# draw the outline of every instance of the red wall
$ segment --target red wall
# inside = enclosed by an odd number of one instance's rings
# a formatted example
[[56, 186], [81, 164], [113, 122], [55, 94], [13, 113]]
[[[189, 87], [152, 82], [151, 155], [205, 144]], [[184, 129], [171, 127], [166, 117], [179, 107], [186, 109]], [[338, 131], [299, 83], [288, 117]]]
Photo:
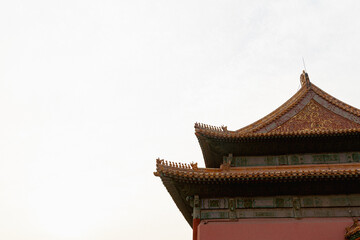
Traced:
[[198, 240], [262, 240], [340, 240], [344, 240], [345, 228], [352, 225], [353, 222], [351, 218], [308, 218], [299, 220], [295, 219], [242, 219], [235, 222], [208, 221], [202, 220], [198, 228]]

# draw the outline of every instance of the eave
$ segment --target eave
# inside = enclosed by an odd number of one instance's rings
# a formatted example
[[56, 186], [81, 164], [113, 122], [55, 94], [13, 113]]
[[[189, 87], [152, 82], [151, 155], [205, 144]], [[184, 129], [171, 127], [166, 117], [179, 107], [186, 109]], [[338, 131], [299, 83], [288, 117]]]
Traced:
[[358, 186], [360, 180], [360, 163], [334, 164], [308, 165], [271, 166], [247, 167], [234, 167], [218, 169], [202, 168], [197, 168], [196, 164], [192, 165], [173, 163], [158, 159], [155, 175], [161, 178], [165, 186], [179, 209], [191, 227], [192, 225], [192, 208], [188, 199], [189, 196], [199, 195], [200, 198], [206, 198], [246, 196], [300, 195], [340, 194], [359, 193]]
[[354, 130], [318, 133], [292, 134], [276, 134], [272, 135], [262, 134], [255, 134], [248, 136], [231, 137], [211, 136], [206, 134], [196, 133], [200, 145], [202, 150], [206, 167], [213, 168], [218, 168], [223, 162], [223, 157], [228, 155], [230, 153], [236, 156], [250, 156], [296, 154], [309, 153], [329, 153], [359, 151], [360, 149], [360, 130]]

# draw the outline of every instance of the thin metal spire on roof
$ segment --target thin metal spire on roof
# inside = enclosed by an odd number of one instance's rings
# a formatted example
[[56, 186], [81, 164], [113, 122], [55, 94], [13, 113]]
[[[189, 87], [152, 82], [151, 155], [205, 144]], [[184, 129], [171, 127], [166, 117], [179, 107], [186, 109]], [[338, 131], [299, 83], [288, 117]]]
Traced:
[[307, 72], [305, 64], [304, 57], [302, 57], [304, 69], [305, 72]]

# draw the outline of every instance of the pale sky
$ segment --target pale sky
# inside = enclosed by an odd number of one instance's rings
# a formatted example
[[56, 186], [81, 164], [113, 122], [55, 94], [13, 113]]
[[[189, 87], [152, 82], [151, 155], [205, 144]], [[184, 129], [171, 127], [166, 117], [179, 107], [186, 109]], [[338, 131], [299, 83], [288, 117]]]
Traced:
[[194, 132], [194, 122], [200, 122], [213, 125], [227, 125], [229, 130], [236, 130], [266, 115], [292, 96], [300, 88], [299, 76], [303, 68], [302, 57], [304, 57], [311, 81], [330, 94], [360, 109], [359, 87], [360, 51], [360, 1], [215, 1], [207, 0], [199, 1], [91, 0], [51, 1], [0, 0], [0, 240], [37, 240], [168, 239], [178, 240], [191, 239], [192, 231], [159, 179], [153, 176], [156, 157], [183, 163], [195, 162], [204, 167], [202, 154]]

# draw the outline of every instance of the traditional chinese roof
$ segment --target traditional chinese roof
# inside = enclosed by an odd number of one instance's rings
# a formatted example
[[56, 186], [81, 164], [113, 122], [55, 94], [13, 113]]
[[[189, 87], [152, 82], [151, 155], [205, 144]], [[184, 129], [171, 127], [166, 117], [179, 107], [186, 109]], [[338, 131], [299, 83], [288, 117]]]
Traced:
[[157, 159], [155, 176], [160, 178], [176, 204], [190, 225], [192, 224], [192, 208], [189, 199], [196, 194], [201, 198], [270, 196], [293, 195], [315, 195], [359, 193], [360, 175], [360, 110], [350, 106], [338, 100], [311, 83], [307, 74], [304, 71], [300, 78], [302, 87], [297, 93], [276, 110], [250, 125], [232, 132], [225, 127], [215, 127], [199, 123], [195, 123], [195, 133], [199, 141], [204, 157], [206, 168], [200, 168], [195, 164], [189, 164], [173, 163]]
[[198, 168], [196, 164], [185, 164], [168, 162], [157, 158], [156, 165], [156, 171], [154, 175], [160, 177], [165, 186], [179, 209], [182, 213], [190, 225], [192, 225], [192, 208], [188, 198], [197, 194], [202, 198], [212, 198], [242, 196], [277, 196], [281, 195], [342, 194], [357, 193], [358, 189], [360, 172], [360, 163], [325, 164], [311, 165], [264, 166], [250, 167], [231, 167], [224, 164], [219, 168]]
[[[314, 146], [298, 145], [296, 138], [315, 138], [322, 143], [321, 145], [330, 138], [337, 138], [347, 136], [360, 136], [360, 110], [349, 105], [333, 97], [319, 88], [310, 81], [307, 73], [303, 72], [300, 78], [302, 86], [298, 92], [282, 105], [274, 111], [261, 119], [245, 127], [235, 131], [228, 130], [227, 127], [216, 127], [198, 123], [195, 124], [195, 132], [203, 152], [205, 161], [207, 167], [218, 167], [222, 161], [222, 157], [228, 153], [232, 153], [235, 155], [255, 155], [278, 154], [289, 153], [289, 148], [293, 153], [300, 152], [317, 152], [344, 151], [343, 146], [347, 151], [351, 151], [358, 146], [351, 146], [345, 142], [343, 138], [344, 146], [327, 144], [328, 148], [325, 146]], [[258, 143], [266, 141], [266, 145]], [[287, 142], [287, 146], [283, 145], [283, 141]], [[268, 152], [266, 146], [271, 146]], [[267, 144], [270, 140], [273, 145]]]

